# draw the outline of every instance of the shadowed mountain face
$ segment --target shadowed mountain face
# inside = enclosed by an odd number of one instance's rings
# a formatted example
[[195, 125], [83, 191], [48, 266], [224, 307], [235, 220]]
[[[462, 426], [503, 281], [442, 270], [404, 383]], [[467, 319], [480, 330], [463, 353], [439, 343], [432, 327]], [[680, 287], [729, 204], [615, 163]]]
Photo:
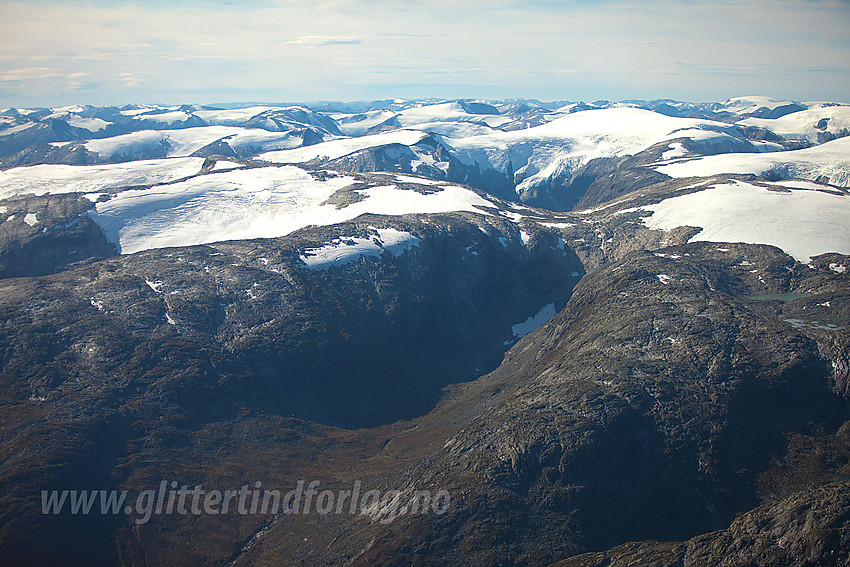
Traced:
[[[324, 107], [55, 109], [2, 115], [0, 193], [0, 396], [4, 428], [0, 483], [0, 550], [11, 565], [153, 565], [651, 565], [712, 564], [841, 565], [850, 560], [845, 509], [850, 471], [850, 300], [845, 107], [734, 99], [721, 104], [653, 103], [381, 102]], [[230, 513], [196, 511], [139, 512], [143, 492], [200, 486], [208, 490], [293, 490], [302, 481], [312, 513], [265, 512], [234, 497]], [[44, 513], [41, 491], [126, 490], [130, 512], [102, 513], [99, 500], [86, 512]], [[356, 486], [360, 494], [396, 494], [400, 504], [320, 506]], [[421, 514], [422, 492], [434, 498]]]

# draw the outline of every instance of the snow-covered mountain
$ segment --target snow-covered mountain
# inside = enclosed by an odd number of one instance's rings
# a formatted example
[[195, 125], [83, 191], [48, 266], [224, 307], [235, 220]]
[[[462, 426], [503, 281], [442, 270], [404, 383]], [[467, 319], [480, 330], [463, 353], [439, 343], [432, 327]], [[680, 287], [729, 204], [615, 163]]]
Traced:
[[[58, 564], [73, 556], [81, 564], [278, 564], [283, 557], [314, 565], [488, 565], [715, 564], [741, 556], [751, 565], [839, 564], [850, 556], [846, 508], [850, 503], [850, 333], [850, 143], [848, 106], [743, 97], [707, 104], [675, 101], [393, 100], [347, 103], [90, 107], [8, 109], [0, 114], [0, 407], [4, 421], [0, 477], [0, 552], [9, 564]], [[320, 494], [349, 490], [348, 479], [404, 497], [424, 490], [452, 492], [449, 513], [387, 518], [392, 505], [354, 509], [357, 514], [156, 514], [140, 526], [132, 514], [55, 516], [41, 513], [33, 498], [47, 487], [113, 487], [137, 495], [167, 479], [224, 490], [253, 485], [286, 490], [305, 478], [321, 480]]]
[[[218, 109], [187, 105], [174, 107], [138, 105], [119, 109], [77, 106], [52, 109], [6, 110], [1, 117], [0, 152], [13, 162], [25, 160], [48, 162], [0, 170], [0, 197], [84, 192], [95, 203], [90, 215], [111, 241], [125, 253], [157, 247], [284, 235], [305, 226], [334, 224], [366, 213], [390, 215], [479, 210], [503, 207], [462, 185], [502, 199], [557, 209], [592, 205], [672, 179], [704, 178], [714, 183], [718, 176], [736, 176], [772, 182], [798, 179], [811, 183], [784, 187], [831, 192], [850, 185], [849, 106], [830, 104], [803, 105], [759, 97], [743, 97], [719, 103], [697, 104], [668, 101], [545, 105], [531, 101], [376, 102], [352, 113], [348, 107], [312, 110], [304, 106], [258, 106]], [[82, 138], [45, 142], [33, 133], [49, 131]], [[358, 178], [364, 172], [387, 172], [383, 177]], [[342, 206], [333, 196], [345, 195], [352, 202]], [[691, 117], [707, 113], [715, 118]]]

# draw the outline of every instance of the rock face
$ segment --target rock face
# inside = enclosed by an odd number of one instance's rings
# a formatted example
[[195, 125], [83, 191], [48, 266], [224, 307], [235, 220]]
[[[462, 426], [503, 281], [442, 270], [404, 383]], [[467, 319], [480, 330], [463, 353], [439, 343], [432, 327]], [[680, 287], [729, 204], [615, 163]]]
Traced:
[[849, 561], [847, 531], [848, 486], [846, 481], [838, 481], [803, 490], [778, 502], [762, 506], [740, 516], [726, 529], [695, 537], [685, 543], [670, 543], [648, 542], [624, 544], [604, 552], [581, 555], [557, 563], [552, 567], [599, 567], [606, 565], [661, 567], [677, 565], [775, 565], [780, 567], [827, 565], [845, 565]]
[[79, 261], [109, 257], [116, 254], [115, 246], [109, 243], [100, 229], [85, 213], [95, 205], [90, 200], [73, 194], [35, 197], [31, 196], [5, 200], [3, 221], [0, 225], [0, 278], [44, 275], [52, 273], [63, 267]]
[[[850, 417], [841, 389], [847, 370], [836, 371], [834, 341], [846, 346], [847, 334], [832, 330], [803, 331], [783, 321], [826, 301], [846, 306], [845, 281], [825, 266], [787, 273], [788, 258], [768, 248], [740, 245], [727, 252], [718, 252], [715, 245], [703, 244], [664, 249], [675, 260], [640, 251], [589, 275], [579, 284], [566, 308], [548, 324], [516, 345], [498, 370], [451, 395], [440, 407], [414, 424], [422, 455], [410, 462], [413, 442], [400, 435], [399, 460], [407, 469], [380, 482], [407, 491], [445, 487], [458, 495], [452, 515], [395, 519], [390, 528], [377, 521], [355, 533], [332, 530], [315, 545], [315, 562], [336, 561], [378, 540], [352, 564], [368, 565], [392, 557], [403, 562], [544, 565], [585, 550], [605, 549], [627, 540], [680, 540], [723, 527], [764, 498], [781, 496], [796, 486], [822, 483], [849, 466], [845, 421]], [[833, 527], [797, 535], [799, 543], [787, 543], [771, 531], [780, 549], [760, 550], [745, 535], [760, 530], [757, 518], [789, 509], [788, 501], [768, 506], [702, 545], [744, 547], [755, 557], [818, 558], [811, 546], [847, 552], [831, 539], [847, 519], [826, 501], [813, 506], [810, 517]], [[816, 295], [784, 305], [750, 299], [765, 288], [739, 264], [748, 261], [763, 268], [785, 289], [811, 289]], [[308, 528], [302, 528], [262, 555], [248, 554], [245, 564], [288, 553]], [[689, 546], [663, 548], [646, 543], [638, 551], [666, 558]], [[805, 511], [793, 509], [775, 520], [805, 523]], [[832, 448], [828, 452], [809, 444], [815, 438]], [[711, 548], [696, 557], [722, 556]], [[824, 487], [831, 495], [845, 484]], [[393, 455], [393, 438], [383, 453]]]
[[[334, 238], [368, 237], [387, 220], [367, 217], [325, 229], [310, 229], [279, 240], [237, 242], [167, 251], [159, 250], [104, 261], [39, 279], [10, 279], [0, 284], [6, 350], [2, 378], [8, 426], [21, 434], [5, 440], [7, 454], [19, 454], [25, 440], [49, 436], [38, 453], [21, 454], [20, 462], [5, 471], [32, 471], [25, 486], [7, 480], [6, 542], [19, 541], [17, 558], [36, 552], [38, 538], [23, 535], [32, 528], [27, 486], [67, 486], [76, 483], [65, 467], [79, 461], [89, 481], [114, 485], [111, 468], [131, 455], [125, 445], [164, 418], [176, 439], [153, 443], [162, 448], [191, 432], [181, 430], [232, 418], [245, 411], [351, 428], [380, 425], [426, 413], [438, 400], [442, 386], [472, 378], [498, 364], [513, 325], [549, 301], [563, 306], [582, 266], [575, 255], [543, 245], [529, 251], [513, 225], [488, 223], [489, 236], [475, 220], [461, 215], [397, 218], [392, 227], [417, 236], [417, 245], [397, 256], [390, 250], [337, 267], [309, 269], [302, 254]], [[68, 526], [47, 523], [43, 528], [51, 539]], [[80, 557], [98, 557], [102, 543]]]

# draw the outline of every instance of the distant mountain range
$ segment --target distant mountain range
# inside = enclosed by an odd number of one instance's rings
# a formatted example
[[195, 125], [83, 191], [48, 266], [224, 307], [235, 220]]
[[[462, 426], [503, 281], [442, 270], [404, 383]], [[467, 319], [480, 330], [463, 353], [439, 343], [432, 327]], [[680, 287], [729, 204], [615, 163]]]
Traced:
[[[716, 103], [660, 101], [585, 102], [400, 100], [292, 105], [70, 107], [0, 111], [0, 437], [0, 553], [12, 565], [154, 565], [842, 565], [850, 562], [847, 505], [850, 486], [850, 106], [744, 97]], [[422, 490], [452, 495], [446, 513], [414, 515], [376, 506], [353, 514], [157, 514], [141, 525], [131, 513], [43, 514], [41, 492], [55, 490], [128, 490], [131, 498], [166, 481], [225, 490], [258, 483], [284, 492], [306, 478], [333, 492], [359, 486], [408, 498]]]

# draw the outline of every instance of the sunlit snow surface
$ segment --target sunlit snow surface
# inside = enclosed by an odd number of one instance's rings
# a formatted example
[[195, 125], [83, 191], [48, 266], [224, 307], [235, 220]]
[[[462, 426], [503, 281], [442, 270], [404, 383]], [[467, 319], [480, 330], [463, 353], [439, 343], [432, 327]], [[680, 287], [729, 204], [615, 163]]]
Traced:
[[267, 152], [257, 157], [263, 160], [280, 163], [303, 163], [318, 158], [336, 159], [364, 149], [391, 144], [414, 145], [423, 139], [427, 134], [419, 131], [403, 130], [397, 130], [388, 133], [371, 135], [354, 138], [349, 138], [334, 140], [314, 145], [287, 150]]
[[736, 124], [765, 128], [781, 136], [791, 139], [806, 139], [812, 142], [818, 142], [818, 134], [827, 132], [836, 134], [843, 130], [850, 129], [850, 106], [840, 105], [836, 106], [817, 106], [809, 109], [788, 114], [777, 119], [748, 118], [741, 120]]
[[706, 127], [728, 129], [730, 125], [704, 120], [668, 117], [654, 112], [632, 108], [612, 108], [578, 112], [529, 129], [458, 138], [447, 137], [442, 140], [460, 161], [484, 169], [491, 168], [503, 172], [513, 169], [518, 180], [517, 191], [521, 193], [543, 182], [562, 171], [573, 171], [592, 159], [635, 154], [656, 143], [669, 139], [688, 137], [698, 142], [707, 141], [713, 143], [719, 138], [733, 139], [721, 133], [702, 129]]
[[713, 155], [676, 163], [656, 166], [658, 172], [676, 178], [725, 174], [750, 174], [761, 175], [771, 170], [783, 178], [797, 178], [814, 180], [823, 175], [829, 177], [829, 183], [838, 186], [850, 186], [850, 137], [844, 137], [810, 148], [790, 151], [767, 153], [740, 153]]
[[650, 228], [669, 230], [682, 226], [694, 226], [703, 229], [689, 241], [726, 242], [738, 242], [776, 246], [801, 262], [808, 263], [811, 257], [828, 252], [850, 254], [850, 231], [848, 227], [850, 216], [850, 197], [810, 190], [773, 191], [744, 182], [736, 181], [718, 185], [697, 192], [670, 198], [641, 208], [653, 212], [650, 217], [644, 217], [643, 222]]
[[385, 250], [391, 252], [394, 256], [398, 256], [411, 248], [419, 245], [419, 239], [409, 233], [391, 228], [377, 229], [370, 227], [376, 234], [370, 238], [354, 237], [341, 237], [322, 247], [305, 250], [300, 257], [309, 269], [320, 270], [325, 270], [335, 265], [345, 264], [364, 256], [378, 256]]
[[302, 163], [317, 158], [336, 159], [361, 150], [395, 143], [410, 146], [422, 140], [426, 132], [436, 132], [453, 155], [463, 163], [506, 173], [511, 169], [517, 176], [519, 193], [546, 181], [552, 176], [565, 171], [573, 171], [594, 158], [619, 156], [635, 154], [658, 142], [680, 138], [689, 138], [699, 145], [711, 146], [721, 143], [746, 145], [725, 132], [733, 127], [727, 124], [706, 120], [670, 117], [637, 108], [616, 108], [586, 111], [569, 114], [537, 127], [506, 132], [492, 129], [506, 120], [503, 116], [473, 115], [463, 112], [456, 103], [409, 108], [396, 116], [405, 129], [355, 138], [339, 139], [304, 147], [261, 154], [260, 159], [281, 163]]
[[78, 192], [94, 193], [114, 188], [170, 182], [197, 174], [204, 163], [204, 158], [180, 158], [176, 159], [146, 160], [114, 164], [88, 166], [77, 166], [50, 164], [18, 167], [0, 171], [0, 199], [24, 194], [39, 195]]
[[231, 126], [205, 126], [172, 130], [143, 130], [107, 138], [90, 140], [84, 144], [88, 150], [106, 158], [118, 158], [140, 152], [155, 152], [166, 148], [168, 157], [182, 157], [187, 156], [214, 142], [222, 139], [236, 151], [246, 147], [256, 151], [266, 151], [293, 148], [304, 143], [301, 137], [290, 132], [271, 132], [255, 128], [246, 128]]
[[448, 185], [433, 193], [425, 194], [400, 189], [393, 185], [372, 187], [358, 190], [366, 199], [338, 209], [331, 204], [321, 204], [338, 190], [355, 183], [353, 177], [333, 177], [323, 181], [316, 179], [302, 169], [292, 166], [236, 170], [196, 177], [183, 182], [140, 190], [123, 191], [108, 201], [98, 203], [91, 216], [104, 231], [110, 241], [119, 245], [122, 253], [133, 253], [146, 249], [201, 244], [227, 240], [279, 237], [309, 225], [328, 225], [343, 222], [367, 213], [386, 215], [399, 215], [411, 213], [438, 213], [456, 211], [482, 212], [477, 206], [492, 207], [493, 203], [463, 187]]

